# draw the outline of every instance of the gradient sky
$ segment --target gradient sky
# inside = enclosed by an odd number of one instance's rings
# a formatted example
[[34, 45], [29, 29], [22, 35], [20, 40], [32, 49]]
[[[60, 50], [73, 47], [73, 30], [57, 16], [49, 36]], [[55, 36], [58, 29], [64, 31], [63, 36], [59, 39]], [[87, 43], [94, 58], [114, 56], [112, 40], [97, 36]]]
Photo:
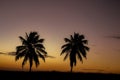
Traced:
[[[36, 69], [33, 65], [33, 70], [47, 70], [51, 71], [55, 70], [60, 71], [69, 71], [70, 69], [69, 62], [69, 58], [65, 61], [63, 61], [64, 55], [60, 56], [61, 51], [61, 47], [64, 43], [64, 42], [63, 38], [68, 37], [75, 32], [77, 32], [81, 34], [84, 34], [86, 39], [89, 40], [89, 44], [90, 50], [87, 55], [87, 61], [85, 58], [83, 65], [82, 63], [78, 61], [76, 67], [74, 67], [73, 71], [77, 71], [77, 72], [81, 71], [86, 72], [103, 72], [120, 73], [120, 19], [120, 1], [118, 0], [0, 0], [0, 52], [5, 52], [5, 53], [13, 51], [15, 51], [16, 46], [20, 45], [21, 44], [19, 39], [18, 36], [25, 36], [25, 32], [36, 31], [38, 32], [41, 37], [45, 39], [44, 43], [49, 56], [50, 55], [55, 57], [57, 58], [46, 58], [46, 62], [44, 63], [40, 58], [41, 64]], [[22, 70], [21, 65], [21, 63], [22, 59], [16, 62], [15, 63], [15, 58], [14, 56], [4, 55], [0, 55], [0, 69], [15, 70]], [[23, 70], [28, 70], [28, 66], [27, 64]]]

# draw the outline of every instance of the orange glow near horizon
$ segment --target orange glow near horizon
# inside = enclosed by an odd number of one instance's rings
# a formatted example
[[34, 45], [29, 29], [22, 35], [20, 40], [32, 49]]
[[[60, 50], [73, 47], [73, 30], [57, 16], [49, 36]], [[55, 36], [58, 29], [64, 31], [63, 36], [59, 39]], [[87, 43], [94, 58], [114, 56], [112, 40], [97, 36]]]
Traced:
[[[120, 68], [117, 66], [120, 66], [120, 65], [115, 66], [109, 65], [107, 67], [105, 62], [102, 62], [101, 64], [101, 59], [102, 58], [98, 57], [98, 55], [90, 53], [89, 51], [87, 57], [89, 58], [85, 59], [82, 60], [84, 60], [83, 63], [83, 64], [78, 60], [77, 59], [77, 64], [78, 65], [74, 66], [73, 71], [76, 72], [93, 72], [108, 73], [120, 73], [120, 71], [116, 69]], [[36, 68], [35, 64], [33, 64], [32, 69], [34, 71], [70, 71], [69, 57], [66, 61], [63, 61], [64, 55], [61, 56], [55, 53], [56, 54], [52, 54], [50, 55], [55, 55], [55, 58], [46, 58], [46, 59], [45, 63], [42, 59], [39, 59], [40, 63], [40, 65]], [[28, 61], [22, 70], [22, 64], [21, 66], [23, 58], [19, 59], [21, 60], [15, 61], [15, 57], [13, 56], [5, 55], [1, 55], [0, 58], [1, 59], [0, 64], [0, 69], [3, 70], [10, 70], [25, 71], [29, 71], [29, 63]], [[93, 58], [94, 55], [94, 60]]]

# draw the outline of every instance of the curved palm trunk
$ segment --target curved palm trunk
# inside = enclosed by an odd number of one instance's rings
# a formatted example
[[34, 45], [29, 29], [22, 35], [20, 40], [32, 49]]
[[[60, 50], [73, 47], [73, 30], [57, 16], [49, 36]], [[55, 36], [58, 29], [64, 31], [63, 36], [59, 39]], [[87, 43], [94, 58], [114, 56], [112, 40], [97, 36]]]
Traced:
[[33, 67], [30, 67], [29, 72], [31, 72], [32, 68]]
[[73, 68], [72, 66], [71, 69], [71, 73], [73, 69]]
[[73, 69], [73, 63], [74, 62], [70, 61], [71, 73]]
[[30, 67], [29, 72], [31, 72], [32, 68], [32, 59], [30, 59]]

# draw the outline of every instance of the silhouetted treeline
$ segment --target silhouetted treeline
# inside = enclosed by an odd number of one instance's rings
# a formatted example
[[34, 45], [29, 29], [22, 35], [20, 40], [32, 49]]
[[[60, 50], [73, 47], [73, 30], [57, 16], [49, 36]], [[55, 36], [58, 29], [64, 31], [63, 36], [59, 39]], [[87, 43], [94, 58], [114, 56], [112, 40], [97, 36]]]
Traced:
[[45, 71], [35, 72], [31, 72], [17, 71], [0, 71], [0, 77], [1, 75], [0, 79], [1, 78], [0, 80], [120, 80], [120, 74], [110, 74], [96, 73], [81, 73], [79, 72], [80, 73], [75, 72], [77, 73], [73, 72], [74, 73], [66, 72], [58, 72], [54, 71], [50, 72]]

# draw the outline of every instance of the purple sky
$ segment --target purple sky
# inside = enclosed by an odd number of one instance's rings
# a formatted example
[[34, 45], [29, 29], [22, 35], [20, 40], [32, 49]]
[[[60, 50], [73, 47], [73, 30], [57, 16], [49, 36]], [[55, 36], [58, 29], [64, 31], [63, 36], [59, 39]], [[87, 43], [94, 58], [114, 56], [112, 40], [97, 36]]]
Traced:
[[118, 0], [0, 0], [0, 51], [5, 52], [14, 51], [16, 46], [20, 43], [20, 41], [17, 36], [24, 36], [25, 32], [36, 31], [40, 34], [42, 38], [45, 38], [47, 49], [51, 56], [52, 55], [59, 56], [60, 50], [61, 45], [64, 44], [63, 38], [67, 37], [75, 32], [79, 32], [80, 34], [84, 34], [89, 41], [89, 45], [91, 49], [90, 53], [88, 54], [95, 55], [97, 56], [92, 56], [93, 62], [95, 58], [98, 63], [96, 64], [97, 66], [99, 62], [101, 64], [98, 65], [104, 65], [107, 67], [110, 63], [110, 68], [115, 68], [120, 67], [120, 63], [116, 61], [120, 61], [119, 57], [120, 57], [120, 9], [120, 1]]

